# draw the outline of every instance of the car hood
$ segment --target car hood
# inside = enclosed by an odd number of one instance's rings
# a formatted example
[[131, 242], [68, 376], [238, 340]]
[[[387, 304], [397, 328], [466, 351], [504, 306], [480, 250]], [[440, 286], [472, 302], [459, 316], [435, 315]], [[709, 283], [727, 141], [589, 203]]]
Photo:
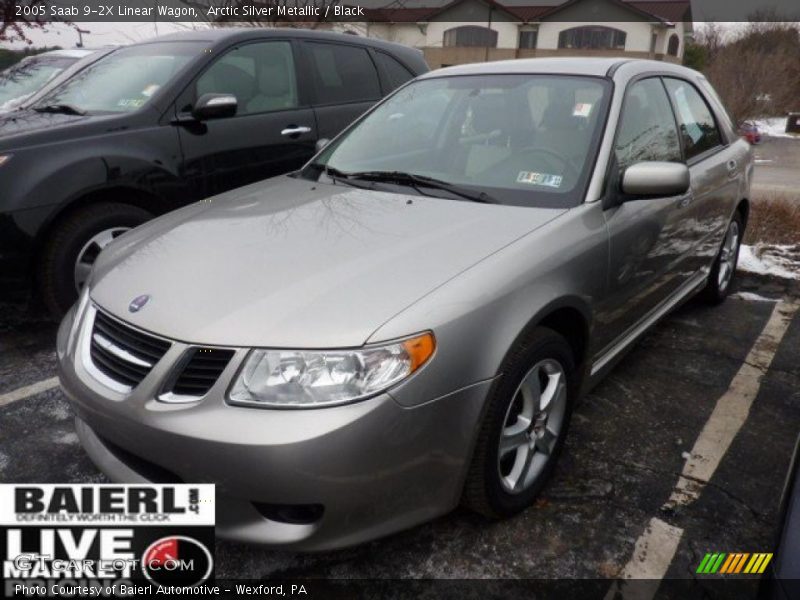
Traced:
[[[119, 238], [102, 253], [95, 266], [91, 297], [102, 309], [141, 328], [176, 340], [213, 345], [325, 348], [362, 345], [378, 327], [434, 289], [486, 257], [565, 212], [561, 210], [503, 206], [372, 191], [282, 177], [242, 188], [171, 213]], [[147, 293], [151, 300], [138, 312], [129, 312], [131, 300]]]
[[0, 115], [0, 150], [12, 150], [45, 143], [50, 143], [123, 129], [130, 124], [130, 116], [125, 113], [109, 115], [77, 115], [39, 112], [29, 109], [19, 109]]

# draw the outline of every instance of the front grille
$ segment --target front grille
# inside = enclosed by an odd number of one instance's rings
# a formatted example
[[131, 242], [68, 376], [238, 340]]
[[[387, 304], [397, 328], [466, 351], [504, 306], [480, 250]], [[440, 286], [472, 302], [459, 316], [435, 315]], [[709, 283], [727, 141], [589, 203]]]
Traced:
[[189, 350], [189, 354], [187, 359], [169, 391], [176, 395], [183, 396], [192, 396], [199, 397], [204, 395], [210, 390], [234, 355], [234, 351], [230, 349], [224, 349], [195, 347]]
[[109, 317], [98, 310], [95, 317], [90, 346], [90, 355], [94, 365], [102, 374], [119, 383], [132, 388], [139, 384], [171, 346], [170, 342], [145, 334]]

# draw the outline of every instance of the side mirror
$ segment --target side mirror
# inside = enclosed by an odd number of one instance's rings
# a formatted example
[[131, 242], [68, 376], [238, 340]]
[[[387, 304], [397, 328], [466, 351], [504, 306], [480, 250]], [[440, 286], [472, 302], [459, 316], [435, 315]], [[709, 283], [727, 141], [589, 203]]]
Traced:
[[231, 117], [236, 114], [238, 106], [237, 98], [231, 94], [221, 94], [209, 93], [201, 96], [196, 103], [192, 111], [192, 115], [196, 120], [200, 121]]
[[690, 175], [688, 167], [681, 163], [649, 161], [634, 164], [625, 169], [622, 178], [622, 190], [626, 195], [642, 197], [664, 197], [680, 195], [686, 193], [690, 186]]
[[317, 153], [321, 151], [329, 144], [331, 140], [327, 138], [321, 138], [319, 139], [318, 139], [315, 145], [315, 149]]

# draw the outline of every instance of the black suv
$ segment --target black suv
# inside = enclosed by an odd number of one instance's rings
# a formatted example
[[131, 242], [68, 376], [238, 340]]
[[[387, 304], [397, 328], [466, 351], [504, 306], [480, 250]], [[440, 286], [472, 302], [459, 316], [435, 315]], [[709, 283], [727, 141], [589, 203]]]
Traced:
[[0, 284], [33, 277], [42, 300], [53, 313], [61, 314], [73, 303], [99, 251], [114, 238], [154, 216], [224, 191], [296, 169], [314, 154], [317, 140], [333, 137], [381, 97], [428, 68], [419, 50], [355, 36], [290, 29], [214, 29], [171, 35], [116, 50], [50, 93], [31, 109], [12, 113], [0, 120]]

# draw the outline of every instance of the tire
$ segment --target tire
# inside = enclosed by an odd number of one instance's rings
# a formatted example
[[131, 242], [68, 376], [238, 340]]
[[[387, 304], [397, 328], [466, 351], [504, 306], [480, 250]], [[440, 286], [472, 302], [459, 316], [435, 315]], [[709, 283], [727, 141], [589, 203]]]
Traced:
[[736, 275], [736, 270], [742, 238], [744, 234], [744, 226], [741, 213], [737, 211], [728, 226], [717, 256], [712, 267], [706, 286], [700, 291], [699, 298], [708, 304], [715, 305], [722, 303], [727, 297], [732, 289]]
[[[469, 508], [491, 518], [503, 518], [511, 516], [530, 506], [547, 481], [562, 449], [566, 436], [573, 405], [579, 389], [579, 381], [571, 348], [563, 336], [547, 328], [537, 327], [520, 342], [505, 359], [501, 369], [502, 375], [492, 387], [463, 492], [462, 503]], [[531, 415], [528, 397], [532, 395], [529, 390], [538, 383], [542, 399], [551, 398], [544, 411], [535, 405], [530, 425], [526, 427], [525, 420]], [[501, 438], [508, 449], [521, 442], [514, 450], [500, 451]], [[543, 424], [537, 414], [549, 411], [547, 419]], [[526, 459], [530, 456], [531, 470], [525, 471]], [[555, 383], [552, 378], [556, 369], [561, 371]], [[548, 395], [549, 390], [556, 394]]]
[[70, 213], [56, 224], [49, 234], [41, 253], [37, 273], [37, 289], [44, 304], [53, 317], [60, 318], [76, 301], [81, 283], [77, 281], [79, 268], [77, 263], [80, 254], [82, 261], [80, 271], [87, 274], [100, 250], [114, 238], [152, 218], [151, 213], [132, 205], [116, 203], [99, 203], [88, 205]]

